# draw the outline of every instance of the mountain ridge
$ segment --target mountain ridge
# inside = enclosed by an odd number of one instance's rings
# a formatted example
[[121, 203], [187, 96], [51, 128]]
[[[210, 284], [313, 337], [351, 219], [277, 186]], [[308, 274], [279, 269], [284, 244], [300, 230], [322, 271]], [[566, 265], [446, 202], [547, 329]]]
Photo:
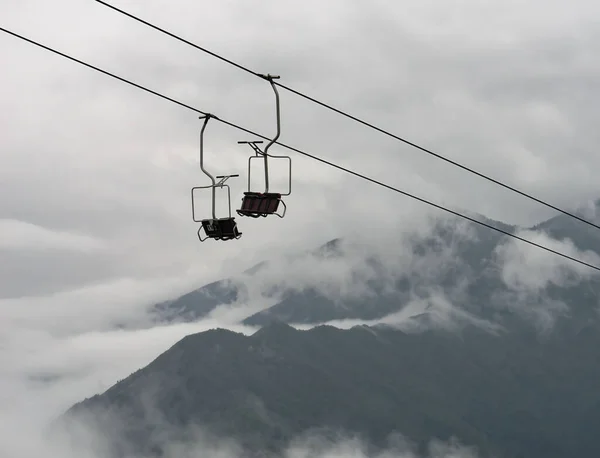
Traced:
[[[580, 428], [583, 419], [600, 421], [600, 395], [592, 388], [600, 371], [594, 350], [600, 342], [598, 327], [566, 342], [558, 336], [540, 339], [530, 335], [507, 332], [493, 335], [474, 326], [468, 327], [459, 332], [432, 330], [414, 334], [383, 326], [376, 327], [358, 326], [346, 330], [324, 325], [303, 331], [281, 322], [272, 322], [249, 336], [225, 330], [213, 330], [186, 336], [144, 368], [103, 393], [73, 406], [65, 416], [105, 409], [111, 414], [94, 424], [98, 431], [108, 430], [117, 444], [128, 443], [126, 448], [144, 453], [160, 449], [170, 438], [157, 433], [164, 428], [182, 430], [192, 425], [207, 428], [213, 434], [238, 439], [247, 451], [279, 453], [296, 436], [330, 430], [361, 434], [375, 447], [384, 447], [389, 436], [399, 432], [421, 445], [432, 437], [447, 440], [457, 436], [462, 443], [476, 445], [485, 453], [501, 453], [503, 457], [527, 457], [592, 456], [600, 450], [592, 428]], [[156, 394], [151, 407], [142, 407], [149, 393]], [[572, 350], [578, 350], [579, 359], [570, 357]], [[551, 413], [560, 410], [564, 422]], [[160, 421], [155, 420], [154, 410], [161, 412]]]

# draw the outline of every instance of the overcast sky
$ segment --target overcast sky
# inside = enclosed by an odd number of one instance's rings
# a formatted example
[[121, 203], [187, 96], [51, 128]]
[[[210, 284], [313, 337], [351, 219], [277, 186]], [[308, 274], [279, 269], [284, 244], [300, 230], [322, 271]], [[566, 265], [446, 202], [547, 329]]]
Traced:
[[[277, 252], [306, 249], [351, 232], [373, 239], [379, 230], [400, 232], [422, 220], [424, 205], [293, 153], [292, 189], [286, 218], [236, 219], [243, 234], [241, 241], [199, 243], [191, 216], [190, 187], [208, 183], [198, 168], [199, 115], [5, 34], [0, 36], [0, 297], [6, 340], [31, 356], [31, 367], [59, 352], [65, 359], [69, 348], [93, 368], [57, 405], [104, 388], [154, 357], [190, 329], [149, 330], [165, 337], [140, 336], [135, 350], [115, 367], [107, 354], [118, 346], [110, 334], [92, 334], [125, 317], [133, 317], [149, 303], [163, 300], [240, 271]], [[600, 196], [597, 116], [600, 104], [598, 2], [540, 1], [423, 0], [315, 1], [232, 0], [215, 2], [114, 0], [113, 4], [256, 71], [281, 75], [281, 82], [562, 208], [573, 208]], [[247, 128], [272, 136], [275, 130], [274, 96], [268, 83], [135, 22], [91, 0], [1, 0], [1, 26]], [[513, 223], [528, 225], [554, 215], [547, 209], [281, 89], [282, 128], [281, 141], [433, 201]], [[245, 185], [249, 147], [235, 143], [252, 137], [211, 120], [205, 138], [206, 166], [216, 174], [240, 173], [232, 182], [232, 208], [238, 208]], [[285, 167], [273, 165], [273, 191], [285, 186]], [[4, 361], [21, 360], [22, 354], [9, 344]], [[210, 210], [207, 192], [197, 208], [208, 216]], [[289, 154], [275, 144], [272, 154]], [[102, 353], [96, 363], [90, 348]], [[14, 375], [23, 368], [7, 364]]]

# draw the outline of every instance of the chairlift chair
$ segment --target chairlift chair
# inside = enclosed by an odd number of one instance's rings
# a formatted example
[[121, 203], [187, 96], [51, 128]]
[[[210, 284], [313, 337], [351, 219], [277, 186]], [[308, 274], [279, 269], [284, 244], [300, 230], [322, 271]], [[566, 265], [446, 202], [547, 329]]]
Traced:
[[[244, 192], [241, 208], [237, 210], [238, 215], [257, 218], [275, 214], [281, 218], [284, 218], [287, 207], [281, 198], [291, 194], [291, 158], [288, 156], [279, 156], [268, 154], [269, 148], [276, 142], [280, 135], [281, 128], [279, 94], [273, 80], [279, 78], [279, 76], [267, 75], [259, 75], [269, 81], [276, 97], [276, 110], [277, 130], [276, 135], [267, 145], [263, 151], [259, 146], [264, 141], [239, 141], [238, 144], [248, 144], [253, 150], [255, 155], [249, 157], [248, 164], [248, 191]], [[287, 193], [278, 193], [270, 192], [269, 185], [268, 157], [287, 159], [289, 162], [289, 174], [288, 189]], [[264, 163], [265, 183], [265, 192], [251, 191], [251, 160], [257, 158], [263, 158]], [[280, 203], [283, 207], [283, 213], [277, 213]]]
[[[197, 233], [198, 239], [202, 242], [210, 238], [210, 239], [226, 241], [240, 238], [242, 234], [238, 229], [235, 219], [231, 215], [231, 201], [229, 185], [224, 183], [230, 178], [238, 177], [238, 174], [230, 175], [225, 175], [213, 177], [204, 167], [203, 160], [203, 144], [204, 132], [207, 124], [212, 115], [208, 114], [199, 118], [204, 120], [200, 135], [200, 167], [203, 173], [209, 177], [211, 181], [211, 185], [203, 186], [196, 186], [191, 189], [192, 209], [192, 213], [193, 221], [201, 223]], [[195, 210], [194, 199], [194, 191], [197, 189], [206, 189], [211, 188], [212, 200], [212, 218], [197, 219]], [[216, 213], [216, 188], [227, 188], [228, 206], [229, 212], [228, 217], [217, 218]], [[202, 238], [202, 231], [206, 236]]]

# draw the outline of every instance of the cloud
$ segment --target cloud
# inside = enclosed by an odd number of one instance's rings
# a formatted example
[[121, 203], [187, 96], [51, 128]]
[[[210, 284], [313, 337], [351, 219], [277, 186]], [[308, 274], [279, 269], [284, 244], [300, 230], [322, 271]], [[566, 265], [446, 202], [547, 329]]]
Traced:
[[285, 458], [307, 458], [311, 456], [326, 458], [332, 457], [347, 458], [361, 458], [365, 457], [376, 458], [477, 458], [478, 454], [476, 448], [465, 446], [455, 439], [448, 442], [444, 442], [437, 440], [432, 440], [428, 445], [426, 453], [422, 454], [416, 451], [414, 445], [400, 434], [396, 434], [389, 437], [390, 446], [386, 450], [369, 451], [367, 445], [359, 439], [354, 437], [347, 437], [337, 441], [327, 440], [318, 436], [309, 437], [303, 440], [299, 440], [286, 451]]
[[[387, 445], [376, 447], [358, 436], [326, 428], [317, 430], [309, 430], [292, 439], [278, 456], [285, 458], [320, 457], [325, 458], [422, 458], [475, 458], [479, 456], [477, 448], [462, 444], [458, 439], [453, 437], [447, 441], [432, 439], [420, 452], [418, 446], [398, 432], [391, 433], [387, 439]], [[152, 438], [164, 447], [165, 458], [190, 458], [201, 455], [229, 458], [248, 456], [248, 452], [240, 442], [234, 438], [221, 436], [196, 425], [190, 425], [183, 428], [174, 428], [161, 413], [154, 408], [154, 396], [148, 396], [148, 392], [141, 395], [143, 400], [140, 406], [148, 422], [153, 425], [155, 432]], [[80, 453], [94, 458], [98, 458], [115, 446], [128, 456], [137, 457], [127, 440], [109, 444], [104, 434], [90, 428], [90, 418], [81, 412], [65, 425], [68, 429], [57, 429], [51, 442], [55, 450], [60, 451], [67, 457]], [[103, 412], [111, 422], [105, 423], [110, 430], [119, 431], [121, 422], [126, 420], [112, 417], [110, 412]]]
[[[251, 314], [268, 308], [292, 293], [314, 292], [343, 306], [344, 302], [374, 298], [377, 294], [397, 294], [399, 281], [409, 279], [411, 292], [417, 297], [436, 287], [447, 271], [466, 267], [458, 252], [465, 243], [477, 241], [477, 235], [471, 226], [455, 219], [434, 218], [431, 213], [412, 213], [404, 212], [403, 216], [410, 214], [410, 218], [404, 219], [402, 231], [387, 227], [373, 226], [373, 236], [363, 232], [350, 232], [330, 247], [322, 250], [301, 250], [295, 253], [276, 255], [265, 253], [265, 261], [259, 269], [245, 274], [233, 275], [228, 287], [236, 289], [239, 294], [236, 303], [224, 305], [210, 315], [216, 318], [242, 319]], [[454, 289], [456, 294], [465, 287], [464, 281], [456, 284]], [[448, 238], [447, 231], [453, 234]]]
[[[355, 233], [317, 250], [306, 250], [286, 256], [272, 256], [257, 269], [242, 275], [236, 275], [224, 285], [238, 292], [235, 302], [220, 305], [209, 314], [210, 318], [229, 323], [235, 323], [288, 299], [295, 293], [306, 294], [302, 300], [308, 301], [314, 295], [328, 299], [339, 309], [361, 309], [368, 301], [387, 302], [382, 307], [395, 309], [391, 313], [372, 319], [337, 319], [319, 322], [345, 329], [358, 325], [372, 326], [381, 324], [412, 332], [433, 329], [459, 330], [467, 326], [476, 326], [489, 332], [497, 332], [501, 325], [481, 316], [482, 309], [473, 308], [469, 305], [474, 302], [469, 289], [480, 279], [477, 264], [486, 259], [471, 259], [465, 249], [479, 251], [479, 256], [486, 256], [484, 241], [474, 225], [456, 218], [436, 218], [433, 213], [413, 214], [401, 232], [377, 228], [377, 238], [369, 238]], [[313, 327], [300, 323], [291, 323], [300, 329]], [[310, 311], [310, 319], [314, 320], [317, 315]]]
[[[346, 437], [341, 433], [335, 441], [317, 434], [311, 434], [300, 437], [293, 441], [291, 445], [280, 454], [281, 458], [302, 458], [306, 457], [329, 458], [477, 458], [479, 455], [476, 448], [463, 445], [456, 438], [446, 442], [438, 440], [431, 440], [424, 453], [418, 453], [417, 448], [398, 433], [390, 438], [390, 447], [373, 451], [373, 447], [356, 437]], [[230, 438], [217, 437], [198, 428], [192, 428], [183, 440], [174, 440], [167, 445], [165, 452], [165, 458], [190, 458], [200, 455], [204, 455], [220, 458], [240, 458], [247, 455], [241, 446], [234, 440]], [[100, 455], [90, 453], [90, 446], [97, 450], [104, 451], [106, 446], [99, 438], [87, 435], [88, 448], [69, 450], [65, 456], [74, 456], [73, 453], [83, 453], [85, 457], [96, 458]], [[80, 438], [88, 433], [80, 427]]]
[[[92, 451], [74, 450], [66, 445], [49, 442], [46, 432], [50, 423], [73, 404], [85, 398], [104, 391], [139, 368], [149, 364], [152, 360], [186, 335], [219, 327], [220, 323], [209, 320], [199, 323], [152, 327], [148, 329], [79, 332], [74, 325], [69, 333], [57, 334], [21, 324], [18, 333], [2, 333], [0, 344], [0, 422], [3, 432], [0, 455], [22, 457], [39, 455], [50, 456], [88, 456], [92, 458], [101, 458]], [[249, 334], [255, 329], [232, 325], [232, 330]], [[86, 434], [97, 434], [88, 430]]]
[[[506, 286], [514, 290], [529, 290], [538, 292], [546, 288], [551, 284], [562, 287], [571, 286], [595, 275], [595, 271], [591, 268], [530, 245], [526, 245], [518, 240], [512, 239], [499, 246], [496, 251], [501, 268], [502, 278]], [[575, 247], [572, 241], [568, 239], [561, 241], [554, 239], [542, 232], [534, 231], [520, 231], [516, 235], [558, 252], [593, 265], [600, 265], [600, 257], [596, 252], [588, 251], [582, 252]]]
[[[4, 433], [0, 448], [0, 455], [23, 457], [33, 456], [102, 458], [107, 448], [106, 437], [98, 431], [91, 429], [84, 419], [70, 426], [68, 431], [60, 430], [48, 435], [48, 424], [75, 402], [105, 390], [137, 369], [144, 366], [187, 334], [223, 326], [218, 322], [206, 320], [198, 323], [163, 326], [142, 330], [94, 331], [58, 336], [20, 328], [24, 333], [19, 341], [4, 337], [0, 362], [0, 424]], [[402, 447], [398, 437], [388, 450], [372, 454], [366, 444], [356, 439], [340, 436], [335, 442], [312, 434], [297, 439], [283, 455], [284, 457], [317, 456], [327, 457], [344, 456], [427, 458], [440, 457], [475, 457], [470, 449], [457, 444], [432, 441], [429, 454], [419, 455], [406, 442]], [[201, 450], [205, 453], [210, 449], [214, 456], [233, 457], [241, 456], [241, 450], [234, 439], [215, 436], [201, 428], [191, 427], [185, 431], [170, 431], [174, 428], [159, 417], [153, 406], [154, 397], [145, 397], [148, 415], [154, 415], [164, 434], [174, 434], [167, 447], [167, 457], [192, 457]], [[255, 332], [254, 328], [239, 326], [228, 326], [231, 330], [248, 334]]]
[[204, 278], [206, 282], [213, 280], [210, 272], [206, 273], [205, 269], [190, 269], [189, 271], [166, 277], [160, 276], [153, 278], [123, 278], [50, 295], [4, 299], [0, 300], [0, 328], [5, 335], [19, 335], [23, 329], [30, 329], [58, 336], [63, 336], [96, 331], [102, 332], [112, 330], [119, 326], [127, 328], [147, 327], [152, 325], [149, 308], [158, 302], [173, 298], [181, 291], [188, 291], [195, 288], [199, 278]]
[[20, 221], [10, 220], [0, 220], [0, 231], [2, 231], [3, 236], [0, 242], [0, 250], [22, 249], [27, 250], [70, 250], [81, 251], [89, 253], [102, 249], [103, 245], [100, 241], [91, 237], [67, 232], [53, 231], [33, 224]]
[[[497, 247], [495, 251], [496, 260], [502, 282], [507, 290], [497, 292], [493, 302], [496, 307], [513, 310], [533, 321], [542, 331], [549, 331], [559, 316], [569, 315], [577, 304], [567, 303], [553, 296], [552, 287], [567, 289], [582, 285], [586, 281], [598, 278], [597, 272], [589, 267], [541, 250], [533, 246], [524, 246], [524, 243], [512, 239]], [[518, 231], [516, 235], [593, 265], [600, 265], [600, 255], [590, 250], [584, 251], [578, 250], [570, 239], [560, 241], [548, 236], [544, 231]]]

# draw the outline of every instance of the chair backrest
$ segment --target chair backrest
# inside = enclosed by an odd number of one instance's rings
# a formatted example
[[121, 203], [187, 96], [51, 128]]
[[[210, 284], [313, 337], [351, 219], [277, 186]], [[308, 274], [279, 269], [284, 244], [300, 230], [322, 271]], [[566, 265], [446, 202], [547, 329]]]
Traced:
[[211, 238], [221, 237], [221, 227], [218, 219], [206, 219], [201, 221], [204, 228], [206, 235]]
[[242, 204], [241, 210], [245, 212], [260, 212], [261, 201], [260, 194], [254, 193], [245, 193]]
[[234, 218], [224, 218], [217, 221], [220, 227], [221, 235], [224, 236], [232, 236], [234, 237], [238, 235], [237, 225]]
[[234, 218], [232, 216], [231, 218], [209, 219], [202, 220], [202, 225], [206, 233], [207, 237], [211, 238], [228, 240], [231, 239], [236, 238], [241, 235], [238, 229]]
[[268, 193], [264, 194], [251, 192], [246, 192], [245, 191], [241, 210], [244, 212], [264, 214], [269, 214], [274, 213], [278, 210], [281, 194], [277, 193]]
[[278, 209], [281, 197], [281, 195], [279, 194], [270, 194], [265, 197], [266, 203], [266, 208], [267, 206], [265, 213], [275, 213]]

